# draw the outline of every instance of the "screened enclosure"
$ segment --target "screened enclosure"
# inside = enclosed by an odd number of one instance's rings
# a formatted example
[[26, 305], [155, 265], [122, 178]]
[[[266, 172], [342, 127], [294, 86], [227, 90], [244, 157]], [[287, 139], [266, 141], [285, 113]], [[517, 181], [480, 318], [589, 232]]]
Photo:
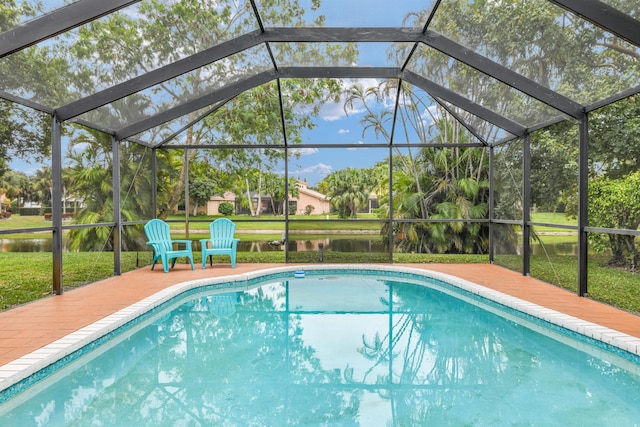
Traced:
[[587, 294], [592, 264], [630, 273], [624, 280], [634, 281], [640, 255], [636, 241], [640, 219], [640, 104], [635, 98], [640, 89], [640, 5], [632, 0], [571, 2], [542, 0], [500, 1], [267, 0], [7, 1], [0, 7], [0, 182], [2, 255], [12, 254], [30, 263], [28, 251], [52, 254], [37, 266], [52, 274], [53, 292], [62, 293], [68, 273], [80, 269], [81, 282], [89, 282], [151, 262], [142, 227], [149, 219], [160, 217], [171, 223], [175, 233], [196, 242], [214, 217], [229, 214], [242, 230], [240, 252], [251, 262], [491, 262]]

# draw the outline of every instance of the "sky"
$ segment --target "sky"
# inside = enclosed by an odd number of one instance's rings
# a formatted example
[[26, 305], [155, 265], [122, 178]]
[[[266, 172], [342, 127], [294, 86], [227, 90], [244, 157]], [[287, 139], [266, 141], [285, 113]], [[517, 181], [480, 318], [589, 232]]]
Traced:
[[[292, 161], [289, 165], [290, 175], [308, 182], [310, 186], [314, 186], [331, 172], [349, 167], [370, 167], [387, 157], [389, 152], [388, 148], [363, 148], [358, 146], [364, 144], [386, 144], [385, 140], [377, 140], [371, 130], [363, 137], [361, 121], [365, 113], [362, 108], [350, 111], [348, 115], [344, 110], [342, 102], [322, 105], [319, 117], [315, 121], [317, 127], [303, 135], [303, 142], [300, 149], [296, 149], [299, 153], [299, 158]], [[305, 148], [305, 143], [318, 144], [327, 143], [352, 145], [348, 148]], [[369, 80], [368, 84], [376, 84], [376, 82]]]

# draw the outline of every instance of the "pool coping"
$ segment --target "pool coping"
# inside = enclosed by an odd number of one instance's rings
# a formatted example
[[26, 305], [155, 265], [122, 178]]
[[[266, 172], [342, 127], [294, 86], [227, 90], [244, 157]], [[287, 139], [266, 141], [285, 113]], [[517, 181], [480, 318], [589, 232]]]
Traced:
[[464, 279], [452, 275], [431, 270], [402, 266], [377, 265], [365, 264], [361, 265], [345, 264], [288, 266], [266, 268], [244, 273], [186, 281], [172, 285], [118, 311], [0, 367], [0, 393], [5, 390], [82, 348], [184, 292], [208, 285], [229, 284], [254, 280], [274, 274], [291, 273], [293, 278], [296, 271], [345, 270], [350, 272], [365, 271], [374, 271], [411, 274], [436, 279], [478, 296], [592, 339], [596, 340], [636, 355], [640, 356], [640, 338], [585, 320], [541, 306]]

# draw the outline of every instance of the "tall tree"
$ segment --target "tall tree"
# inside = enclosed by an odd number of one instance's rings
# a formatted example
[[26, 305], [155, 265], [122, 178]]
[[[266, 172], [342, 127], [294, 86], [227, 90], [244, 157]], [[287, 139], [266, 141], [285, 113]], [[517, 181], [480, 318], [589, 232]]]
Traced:
[[52, 198], [52, 172], [50, 166], [46, 166], [37, 170], [32, 178], [33, 185], [35, 192], [35, 201], [40, 203], [41, 207], [50, 207]]
[[356, 218], [358, 213], [362, 208], [366, 207], [374, 184], [369, 176], [368, 170], [364, 169], [350, 168], [343, 169], [333, 172], [326, 177], [323, 181], [322, 187], [327, 189], [327, 194], [331, 199], [331, 206], [338, 214], [339, 218]]
[[640, 101], [636, 96], [632, 96], [602, 108], [591, 113], [589, 125], [589, 152], [592, 175], [603, 175], [613, 178], [621, 178], [640, 169]]
[[221, 195], [232, 186], [233, 178], [220, 169], [209, 163], [208, 156], [198, 153], [196, 160], [190, 163], [189, 170], [190, 175], [189, 178], [189, 194], [193, 210], [193, 215], [197, 214], [198, 207], [206, 204], [212, 196]]
[[[0, 87], [5, 92], [32, 100], [46, 106], [59, 106], [73, 99], [73, 93], [79, 85], [85, 85], [84, 81], [73, 72], [66, 54], [67, 50], [66, 46], [57, 46], [44, 43], [24, 49], [0, 60]], [[51, 119], [50, 115], [14, 103], [0, 98], [0, 176], [7, 170], [9, 158], [20, 159], [33, 164], [46, 162], [50, 155], [50, 141]], [[0, 6], [0, 32], [9, 31], [21, 23], [34, 17], [43, 12], [42, 2], [33, 2], [6, 0]]]
[[[403, 84], [397, 115], [397, 133], [406, 137], [407, 141], [400, 141], [401, 136], [393, 141], [420, 144], [422, 148], [394, 148], [393, 161], [393, 214], [395, 219], [485, 219], [488, 211], [488, 157], [484, 148], [455, 147], [455, 144], [464, 144], [470, 142], [472, 137], [464, 127], [443, 108], [437, 105], [425, 94]], [[422, 252], [484, 252], [487, 245], [487, 228], [477, 223], [452, 222], [432, 223], [405, 222], [397, 224], [396, 235], [401, 236], [396, 243], [400, 250]], [[367, 88], [352, 86], [346, 105], [348, 111], [359, 105], [365, 112], [362, 119], [364, 133], [373, 131], [378, 138], [390, 140], [389, 124], [394, 112], [380, 106], [382, 100], [397, 92], [397, 83], [393, 81], [382, 81], [378, 86]], [[388, 218], [390, 214], [389, 198], [387, 193], [381, 197], [380, 215]], [[454, 144], [452, 148], [424, 148], [424, 144]], [[384, 226], [381, 232], [384, 237], [388, 236], [388, 229]]]
[[[640, 225], [640, 179], [640, 169], [622, 178], [597, 177], [589, 183], [589, 209], [588, 214], [590, 222], [598, 227], [617, 229], [624, 229], [637, 230]], [[610, 265], [628, 268], [636, 272], [640, 267], [640, 251], [635, 243], [636, 235], [590, 233], [589, 238], [593, 248], [599, 251], [610, 249], [611, 253]]]
[[272, 211], [275, 215], [283, 215], [286, 211], [290, 197], [299, 197], [299, 190], [297, 186], [297, 180], [291, 176], [288, 180], [288, 198], [285, 186], [285, 178], [277, 174], [269, 173], [265, 177], [264, 187], [265, 193], [269, 198], [271, 203]]
[[[0, 194], [4, 194], [9, 200], [13, 199], [17, 199], [19, 209], [20, 206], [20, 197], [25, 192], [24, 190], [28, 184], [28, 178], [25, 174], [12, 171], [8, 171], [4, 176], [0, 176]], [[6, 206], [2, 206], [3, 210]]]
[[578, 145], [577, 125], [572, 122], [563, 122], [533, 133], [531, 139], [531, 203], [543, 212], [567, 212], [572, 211], [577, 199], [578, 169]]
[[[71, 142], [68, 156], [69, 166], [66, 170], [69, 182], [70, 192], [83, 203], [75, 218], [78, 224], [93, 224], [114, 221], [113, 204], [113, 194], [117, 191], [121, 192], [121, 214], [124, 221], [133, 221], [150, 216], [149, 208], [152, 204], [151, 178], [140, 165], [148, 162], [151, 154], [149, 149], [136, 145], [122, 145], [120, 151], [121, 163], [120, 168], [121, 189], [113, 188], [112, 183], [113, 170], [112, 141], [111, 136], [92, 129], [80, 129]], [[96, 251], [113, 250], [110, 227], [78, 228], [70, 231], [69, 236], [71, 241], [70, 248], [74, 250]], [[122, 240], [124, 250], [131, 250], [144, 246], [144, 238], [140, 235], [141, 226], [125, 227]]]

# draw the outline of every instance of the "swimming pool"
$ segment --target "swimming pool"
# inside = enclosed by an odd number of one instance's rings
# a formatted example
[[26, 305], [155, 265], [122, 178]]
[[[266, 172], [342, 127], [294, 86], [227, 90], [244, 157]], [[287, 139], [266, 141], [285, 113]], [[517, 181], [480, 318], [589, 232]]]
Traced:
[[[208, 285], [201, 282], [183, 284], [138, 305], [110, 328], [104, 338], [66, 355], [61, 368], [26, 378], [3, 393], [13, 396], [0, 407], [0, 425], [390, 425], [494, 425], [498, 424], [577, 425], [632, 425], [640, 419], [640, 384], [638, 356], [622, 349], [579, 336], [576, 329], [587, 328], [583, 321], [571, 325], [572, 320], [444, 275], [425, 281], [424, 273], [400, 268], [347, 268], [317, 269], [309, 267], [302, 278], [296, 278], [294, 269], [285, 268]], [[532, 314], [554, 317], [560, 325], [547, 325]], [[33, 382], [32, 388], [20, 393], [21, 388]], [[528, 311], [524, 316], [510, 306]]]

